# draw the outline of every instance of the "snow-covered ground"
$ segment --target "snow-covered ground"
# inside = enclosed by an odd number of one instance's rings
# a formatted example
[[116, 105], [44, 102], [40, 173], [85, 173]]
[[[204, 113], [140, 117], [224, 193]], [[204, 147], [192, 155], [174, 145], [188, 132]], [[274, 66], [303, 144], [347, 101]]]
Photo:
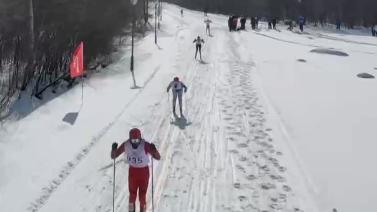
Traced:
[[[366, 72], [377, 75], [377, 40], [360, 33], [339, 33], [311, 28], [303, 34], [286, 31], [284, 26], [279, 26], [282, 31], [267, 30], [263, 22], [261, 31], [229, 32], [227, 28], [227, 16], [211, 15], [213, 37], [206, 37], [203, 13], [184, 10], [184, 17], [180, 16], [180, 7], [164, 4], [163, 20], [157, 46], [154, 45], [154, 35], [150, 34], [135, 44], [135, 72], [138, 89], [130, 89], [133, 84], [129, 69], [129, 54], [125, 54], [118, 62], [91, 77], [84, 85], [84, 102], [82, 106], [80, 85], [43, 105], [20, 121], [8, 120], [0, 126], [0, 210], [8, 212], [36, 211], [45, 212], [71, 211], [75, 212], [112, 211], [112, 198], [113, 168], [109, 153], [112, 142], [124, 142], [131, 127], [140, 127], [146, 139], [156, 143], [162, 155], [162, 161], [154, 163], [155, 211], [167, 212], [180, 211], [208, 212], [213, 211], [245, 211], [324, 212], [337, 208], [339, 212], [376, 211], [377, 165], [377, 141], [377, 84], [375, 80], [356, 78], [357, 73]], [[170, 99], [165, 89], [174, 76], [179, 76], [190, 88], [184, 99], [184, 112], [186, 119], [176, 119], [171, 116]], [[116, 211], [128, 211], [127, 165], [119, 158], [116, 168]], [[194, 39], [198, 34], [204, 36], [203, 62], [194, 60]], [[313, 49], [337, 50], [349, 54], [345, 56], [312, 53]], [[79, 112], [74, 126], [61, 121], [66, 114]], [[151, 190], [149, 190], [149, 211], [151, 211]]]

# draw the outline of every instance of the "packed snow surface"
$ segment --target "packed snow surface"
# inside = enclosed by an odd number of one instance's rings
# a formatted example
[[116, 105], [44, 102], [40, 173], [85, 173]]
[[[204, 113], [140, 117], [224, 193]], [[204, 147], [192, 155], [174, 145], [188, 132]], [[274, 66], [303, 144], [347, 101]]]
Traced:
[[[357, 74], [364, 72], [376, 75], [377, 59], [377, 40], [359, 32], [349, 31], [338, 32], [313, 28], [306, 29], [305, 33], [289, 32], [281, 25], [279, 31], [269, 30], [263, 22], [258, 31], [249, 31], [228, 32], [226, 16], [210, 14], [212, 37], [206, 36], [203, 13], [185, 10], [182, 18], [178, 6], [164, 4], [162, 21], [158, 39], [158, 45], [154, 45], [154, 34], [149, 34], [135, 43], [135, 75], [138, 88], [134, 89], [129, 67], [129, 46], [117, 62], [84, 82], [84, 103], [81, 102], [81, 86], [76, 87], [43, 105], [20, 120], [9, 119], [2, 123], [0, 133], [0, 210], [6, 212], [38, 211], [43, 212], [102, 212], [112, 211], [113, 164], [110, 155], [111, 143], [125, 141], [130, 127], [140, 127], [145, 139], [155, 143], [162, 154], [162, 160], [154, 163], [154, 210], [161, 212], [187, 211], [192, 212], [258, 212], [262, 211], [307, 212], [325, 212], [337, 208], [339, 212], [376, 212], [377, 162], [377, 81], [358, 78]], [[178, 119], [171, 115], [171, 96], [165, 92], [167, 85], [176, 75], [190, 88], [184, 98], [184, 118]], [[116, 211], [128, 211], [128, 165], [119, 157], [116, 164]], [[194, 59], [194, 38], [199, 34], [205, 39], [202, 62]], [[346, 53], [348, 57], [326, 54], [313, 54], [312, 49]], [[152, 211], [151, 187], [148, 194], [148, 211]]]

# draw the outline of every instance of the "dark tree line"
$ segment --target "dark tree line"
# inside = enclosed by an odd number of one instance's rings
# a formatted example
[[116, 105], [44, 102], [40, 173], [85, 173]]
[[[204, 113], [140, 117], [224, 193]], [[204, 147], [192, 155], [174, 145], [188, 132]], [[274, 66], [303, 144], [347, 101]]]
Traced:
[[233, 14], [249, 16], [277, 17], [281, 19], [296, 19], [300, 15], [305, 16], [308, 21], [318, 23], [335, 22], [336, 20], [340, 20], [348, 26], [352, 27], [356, 25], [360, 25], [369, 26], [377, 23], [377, 0], [168, 0], [168, 2], [175, 3], [188, 8], [199, 10], [205, 10], [212, 12], [227, 14]]
[[118, 47], [121, 40], [128, 35], [127, 31], [130, 27], [133, 13], [137, 20], [142, 19], [145, 11], [147, 0], [139, 0], [137, 6], [132, 6], [129, 0], [14, 0], [0, 0], [0, 118], [2, 112], [17, 95], [19, 91], [27, 89], [34, 95], [40, 92], [43, 88], [52, 83], [57, 83], [60, 79], [72, 82], [68, 75], [70, 58], [73, 51], [80, 41], [84, 42], [86, 69], [89, 71], [99, 65], [107, 64], [104, 59]]

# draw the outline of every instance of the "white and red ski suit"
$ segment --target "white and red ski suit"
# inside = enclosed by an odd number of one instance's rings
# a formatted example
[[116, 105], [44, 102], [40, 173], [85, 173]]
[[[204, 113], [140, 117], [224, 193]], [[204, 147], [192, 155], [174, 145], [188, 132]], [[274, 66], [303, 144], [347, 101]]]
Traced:
[[160, 155], [157, 149], [152, 147], [151, 143], [148, 142], [143, 139], [142, 138], [140, 143], [135, 150], [133, 147], [129, 139], [121, 144], [116, 150], [111, 153], [112, 159], [116, 158], [123, 153], [125, 153], [126, 160], [129, 164], [129, 174], [128, 179], [129, 193], [129, 204], [135, 206], [136, 199], [137, 197], [137, 193], [139, 193], [140, 208], [142, 212], [146, 207], [146, 195], [148, 187], [149, 177], [149, 164], [150, 160], [148, 154], [150, 154], [155, 160], [160, 160]]

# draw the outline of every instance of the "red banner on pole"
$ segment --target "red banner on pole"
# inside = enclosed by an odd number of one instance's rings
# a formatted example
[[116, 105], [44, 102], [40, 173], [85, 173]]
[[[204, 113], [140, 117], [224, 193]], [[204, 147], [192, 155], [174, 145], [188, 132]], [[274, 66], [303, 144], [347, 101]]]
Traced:
[[70, 65], [70, 72], [71, 78], [74, 78], [83, 76], [84, 72], [84, 64], [83, 51], [84, 47], [83, 42], [80, 42], [79, 46], [76, 49], [72, 57]]

